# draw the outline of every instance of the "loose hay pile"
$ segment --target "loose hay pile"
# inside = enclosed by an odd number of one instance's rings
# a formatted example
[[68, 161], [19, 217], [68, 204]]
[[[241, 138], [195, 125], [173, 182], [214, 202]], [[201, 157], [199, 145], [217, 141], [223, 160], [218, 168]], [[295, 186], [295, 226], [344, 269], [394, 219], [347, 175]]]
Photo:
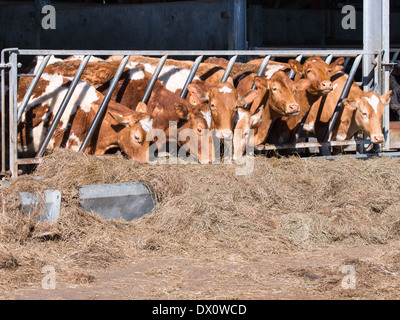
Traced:
[[[399, 197], [400, 185], [399, 160], [373, 159], [365, 161], [355, 159], [307, 161], [298, 158], [282, 159], [269, 159], [256, 156], [254, 170], [250, 175], [235, 175], [236, 166], [230, 164], [208, 165], [163, 165], [141, 164], [121, 157], [99, 158], [61, 149], [45, 158], [33, 174], [19, 177], [10, 186], [0, 189], [0, 262], [1, 288], [8, 288], [30, 282], [40, 283], [42, 267], [49, 265], [56, 268], [58, 281], [83, 283], [92, 281], [97, 271], [149, 255], [189, 256], [210, 261], [242, 259], [255, 261], [268, 255], [339, 244], [357, 245], [383, 243], [400, 239]], [[79, 205], [78, 188], [84, 185], [117, 183], [142, 182], [155, 193], [158, 203], [152, 213], [131, 222], [116, 220], [107, 221], [95, 214], [85, 212]], [[34, 191], [57, 188], [62, 194], [61, 216], [55, 223], [42, 222], [22, 214], [19, 197], [19, 191]], [[37, 175], [43, 178], [39, 181], [33, 177]]]

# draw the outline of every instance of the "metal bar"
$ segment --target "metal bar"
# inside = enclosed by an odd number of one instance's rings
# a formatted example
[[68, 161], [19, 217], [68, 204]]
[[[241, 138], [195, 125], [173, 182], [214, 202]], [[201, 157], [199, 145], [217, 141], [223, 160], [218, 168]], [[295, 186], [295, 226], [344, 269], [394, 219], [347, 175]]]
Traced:
[[308, 157], [304, 157], [301, 159], [308, 160], [329, 160], [344, 159], [348, 158], [363, 159], [367, 160], [367, 159], [375, 157], [383, 157], [396, 158], [400, 157], [400, 152], [380, 152], [382, 153], [378, 153], [358, 154], [341, 155], [333, 156], [326, 156]]
[[395, 62], [397, 59], [400, 52], [400, 51], [395, 51], [390, 61], [391, 62]]
[[23, 159], [18, 159], [17, 162], [18, 165], [23, 165], [38, 164], [42, 162], [43, 158], [21, 158]]
[[[295, 71], [291, 70], [289, 74], [289, 78], [292, 79], [293, 79], [295, 75]], [[300, 62], [303, 56], [302, 54], [301, 54], [297, 56], [295, 60], [299, 61]]]
[[66, 56], [75, 55], [93, 55], [98, 56], [121, 55], [134, 55], [157, 56], [161, 56], [165, 55], [172, 56], [197, 56], [201, 55], [208, 56], [213, 56], [217, 55], [224, 56], [242, 55], [247, 56], [262, 56], [269, 55], [277, 57], [296, 57], [301, 54], [303, 57], [316, 55], [323, 56], [327, 56], [331, 54], [335, 57], [345, 56], [350, 57], [356, 57], [361, 54], [367, 54], [374, 55], [379, 54], [379, 50], [343, 49], [273, 49], [267, 48], [264, 50], [135, 50], [58, 50], [36, 49], [17, 49], [19, 55], [62, 55]]
[[[266, 68], [271, 58], [271, 55], [267, 55], [264, 59], [258, 71], [257, 76], [263, 76]], [[249, 105], [250, 104], [246, 104], [242, 107], [245, 109], [248, 109]], [[256, 84], [255, 86], [254, 82], [251, 88], [251, 89], [255, 89], [256, 88]]]
[[79, 151], [84, 152], [98, 125], [102, 117], [111, 98], [113, 92], [130, 57], [130, 55], [126, 55], [122, 60], [112, 80], [109, 88], [98, 110], [86, 136], [81, 146], [80, 147]]
[[85, 68], [91, 57], [92, 56], [88, 55], [82, 61], [73, 79], [71, 84], [68, 89], [67, 93], [66, 93], [49, 129], [44, 140], [43, 141], [36, 155], [36, 158], [41, 157], [46, 149], [63, 114], [78, 83]]
[[197, 58], [194, 63], [188, 77], [184, 86], [182, 89], [180, 96], [183, 98], [185, 98], [187, 94], [187, 88], [188, 86], [192, 81], [194, 77], [200, 63], [203, 58], [203, 55], [202, 55], [198, 57]]
[[[382, 27], [382, 45], [383, 54], [381, 62], [383, 66], [380, 70], [382, 70], [381, 80], [381, 90], [380, 94], [384, 94], [390, 90], [390, 68], [388, 65], [390, 61], [390, 0], [382, 0]], [[382, 146], [382, 151], [390, 151], [390, 137], [389, 133], [390, 119], [390, 105], [384, 106], [383, 125], [383, 132], [385, 140], [384, 144]]]
[[238, 56], [236, 55], [234, 56], [232, 56], [225, 70], [225, 72], [221, 80], [221, 82], [226, 82], [228, 78], [236, 60]]
[[355, 60], [348, 76], [348, 78], [344, 86], [342, 93], [334, 111], [334, 112], [329, 122], [329, 125], [324, 137], [322, 141], [324, 142], [328, 140], [329, 136], [332, 131], [339, 113], [343, 105], [343, 100], [347, 97], [351, 87], [356, 72], [363, 56], [359, 55]]
[[371, 144], [373, 143], [369, 140], [346, 140], [342, 141], [338, 141], [316, 142], [309, 142], [289, 144], [277, 145], [270, 144], [262, 145], [255, 147], [258, 150], [271, 150], [292, 149], [313, 148], [322, 147], [345, 146], [352, 146], [362, 144]]
[[[6, 165], [6, 161], [5, 156], [6, 158], [5, 141], [5, 120], [6, 116], [5, 95], [5, 70], [1, 69], [1, 102], [0, 100], [1, 106], [1, 171], [6, 171], [5, 167]], [[2, 51], [1, 58], [1, 64], [4, 64], [4, 58], [3, 53]]]
[[153, 88], [163, 67], [164, 64], [168, 56], [166, 55], [160, 59], [158, 64], [149, 83], [143, 96], [141, 102], [146, 103], [147, 103], [151, 94]]
[[42, 61], [38, 70], [31, 82], [25, 95], [19, 106], [18, 111], [18, 121], [19, 121], [23, 113], [24, 112], [28, 102], [37, 84], [45, 68], [46, 67], [51, 56], [47, 55]]
[[17, 100], [18, 78], [18, 60], [16, 52], [10, 52], [9, 60], [11, 64], [11, 68], [9, 74], [9, 124], [9, 160], [9, 169], [12, 173], [12, 178], [16, 178], [18, 176], [17, 153]]

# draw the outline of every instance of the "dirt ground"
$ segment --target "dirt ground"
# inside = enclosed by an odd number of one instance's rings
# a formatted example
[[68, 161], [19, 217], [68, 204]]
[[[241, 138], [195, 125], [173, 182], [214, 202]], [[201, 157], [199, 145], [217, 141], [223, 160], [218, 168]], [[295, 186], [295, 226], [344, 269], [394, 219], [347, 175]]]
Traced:
[[[53, 299], [116, 300], [145, 299], [179, 300], [294, 299], [398, 299], [400, 295], [400, 173], [399, 160], [383, 159], [330, 161], [316, 160], [256, 158], [253, 174], [246, 176], [236, 175], [233, 165], [205, 166], [160, 166], [137, 164], [123, 158], [101, 159], [65, 151], [60, 151], [46, 158], [33, 174], [20, 177], [9, 186], [0, 188], [0, 299], [7, 300]], [[87, 213], [80, 208], [76, 190], [83, 184], [143, 181], [157, 196], [157, 204], [153, 212], [131, 222], [103, 219], [94, 213]], [[61, 216], [55, 224], [44, 223], [22, 214], [17, 192], [52, 189], [56, 187], [63, 193]], [[53, 267], [53, 287], [47, 286], [48, 273], [42, 270], [47, 266]], [[43, 177], [39, 182], [34, 175]]]
[[[13, 290], [2, 294], [1, 299], [46, 300], [56, 300], [60, 299], [75, 300], [128, 300], [135, 299], [146, 300], [150, 299], [165, 300], [175, 299], [206, 300], [259, 300], [294, 299], [298, 300], [341, 299], [398, 299], [400, 295], [399, 271], [400, 267], [400, 242], [389, 245], [380, 245], [356, 247], [329, 248], [312, 252], [299, 252], [288, 255], [271, 256], [256, 262], [232, 262], [226, 261], [214, 262], [200, 261], [193, 259], [174, 257], [151, 257], [132, 262], [126, 266], [96, 275], [92, 283], [84, 285], [74, 285], [56, 282], [56, 289], [43, 289], [41, 284], [32, 284], [30, 288]], [[345, 266], [354, 266], [354, 288], [349, 285], [351, 280], [347, 278], [350, 274]]]

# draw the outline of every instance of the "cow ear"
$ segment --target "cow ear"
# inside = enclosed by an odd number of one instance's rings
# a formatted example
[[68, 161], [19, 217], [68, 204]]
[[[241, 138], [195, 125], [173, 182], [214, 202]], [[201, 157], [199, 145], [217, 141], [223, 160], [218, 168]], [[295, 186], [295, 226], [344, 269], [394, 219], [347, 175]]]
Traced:
[[146, 113], [148, 112], [148, 108], [146, 104], [142, 102], [139, 102], [137, 105], [135, 111], [136, 109], [136, 112], [142, 113]]
[[124, 126], [128, 126], [132, 124], [133, 120], [133, 116], [131, 115], [125, 116], [119, 113], [111, 111], [108, 111], [108, 114], [119, 124]]
[[357, 109], [358, 105], [358, 101], [353, 99], [352, 99], [347, 98], [343, 100], [343, 106], [349, 110], [353, 111]]
[[303, 67], [300, 62], [294, 59], [290, 59], [288, 62], [290, 67], [294, 72], [298, 73], [302, 73], [303, 71]]
[[263, 77], [257, 76], [254, 79], [254, 84], [257, 88], [264, 89], [268, 89], [269, 86], [268, 81], [268, 80]]
[[254, 100], [259, 94], [258, 90], [252, 89], [251, 89], [247, 91], [238, 99], [238, 106], [244, 106], [245, 104], [249, 104], [253, 102]]
[[189, 93], [193, 96], [194, 101], [196, 101], [196, 105], [198, 103], [204, 103], [208, 101], [207, 91], [206, 93], [199, 85], [195, 84], [189, 84], [187, 90], [188, 88]]
[[343, 68], [343, 66], [342, 66], [345, 61], [344, 57], [340, 57], [330, 64], [329, 67], [332, 71], [334, 73], [341, 71]]
[[174, 106], [176, 114], [177, 114], [180, 119], [186, 120], [188, 119], [188, 115], [189, 113], [188, 109], [184, 104], [180, 103], [176, 103]]
[[390, 90], [390, 91], [386, 93], [381, 96], [380, 95], [381, 103], [382, 101], [383, 105], [385, 105], [389, 104], [391, 101], [391, 97], [390, 97], [392, 93], [392, 90]]
[[311, 84], [310, 80], [306, 79], [301, 79], [295, 82], [295, 87], [296, 91], [304, 91], [308, 89]]

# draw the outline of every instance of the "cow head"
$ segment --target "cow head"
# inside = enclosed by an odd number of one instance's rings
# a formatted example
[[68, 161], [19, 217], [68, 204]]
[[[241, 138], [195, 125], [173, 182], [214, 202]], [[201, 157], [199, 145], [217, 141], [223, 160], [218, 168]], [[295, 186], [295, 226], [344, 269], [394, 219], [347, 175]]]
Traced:
[[[148, 162], [148, 150], [150, 142], [148, 141], [147, 136], [152, 129], [153, 121], [152, 117], [147, 113], [147, 106], [143, 103], [139, 103], [135, 111], [125, 108], [118, 110], [112, 109], [112, 103], [110, 103], [111, 108], [109, 109], [107, 115], [112, 119], [107, 119], [111, 126], [111, 132], [109, 133], [109, 137], [114, 136], [115, 143], [127, 156], [141, 162]], [[113, 145], [108, 146], [113, 148]]]
[[175, 103], [175, 111], [179, 118], [178, 129], [178, 146], [183, 148], [187, 151], [190, 151], [197, 158], [199, 162], [204, 164], [208, 163], [212, 163], [215, 159], [213, 142], [211, 130], [212, 122], [212, 116], [210, 108], [204, 104], [198, 104], [195, 106], [188, 106], [185, 104], [177, 102], [179, 103]]
[[379, 97], [379, 95], [375, 92], [372, 91], [368, 92], [364, 92], [358, 99], [344, 99], [343, 104], [344, 108], [337, 131], [333, 139], [342, 140], [350, 139], [359, 129], [369, 137], [373, 143], [382, 143], [384, 140], [384, 136], [382, 133], [382, 118], [384, 111], [384, 105], [389, 104], [390, 100], [391, 91]]
[[256, 76], [254, 82], [257, 88], [259, 88], [268, 94], [267, 102], [269, 110], [276, 117], [288, 115], [297, 115], [300, 111], [300, 107], [293, 95], [297, 91], [302, 91], [307, 89], [310, 85], [310, 81], [306, 79], [300, 79], [295, 82], [288, 77], [283, 71], [277, 71], [270, 79], [266, 79], [263, 77]]
[[200, 103], [207, 104], [211, 111], [213, 123], [213, 127], [216, 131], [216, 136], [222, 139], [233, 139], [233, 130], [234, 120], [237, 111], [237, 107], [251, 102], [256, 98], [258, 94], [257, 90], [248, 90], [243, 95], [238, 98], [237, 91], [231, 82], [227, 82], [215, 84], [195, 83], [188, 85], [188, 90], [190, 93], [189, 102], [194, 105]]
[[303, 65], [298, 61], [293, 59], [289, 60], [289, 64], [292, 69], [303, 78], [310, 80], [310, 86], [307, 91], [308, 92], [313, 95], [320, 95], [318, 96], [326, 95], [333, 90], [333, 85], [331, 79], [332, 76], [343, 69], [342, 65], [344, 62], [344, 57], [339, 58], [333, 62], [329, 65], [320, 57], [316, 56], [312, 56], [305, 61]]

